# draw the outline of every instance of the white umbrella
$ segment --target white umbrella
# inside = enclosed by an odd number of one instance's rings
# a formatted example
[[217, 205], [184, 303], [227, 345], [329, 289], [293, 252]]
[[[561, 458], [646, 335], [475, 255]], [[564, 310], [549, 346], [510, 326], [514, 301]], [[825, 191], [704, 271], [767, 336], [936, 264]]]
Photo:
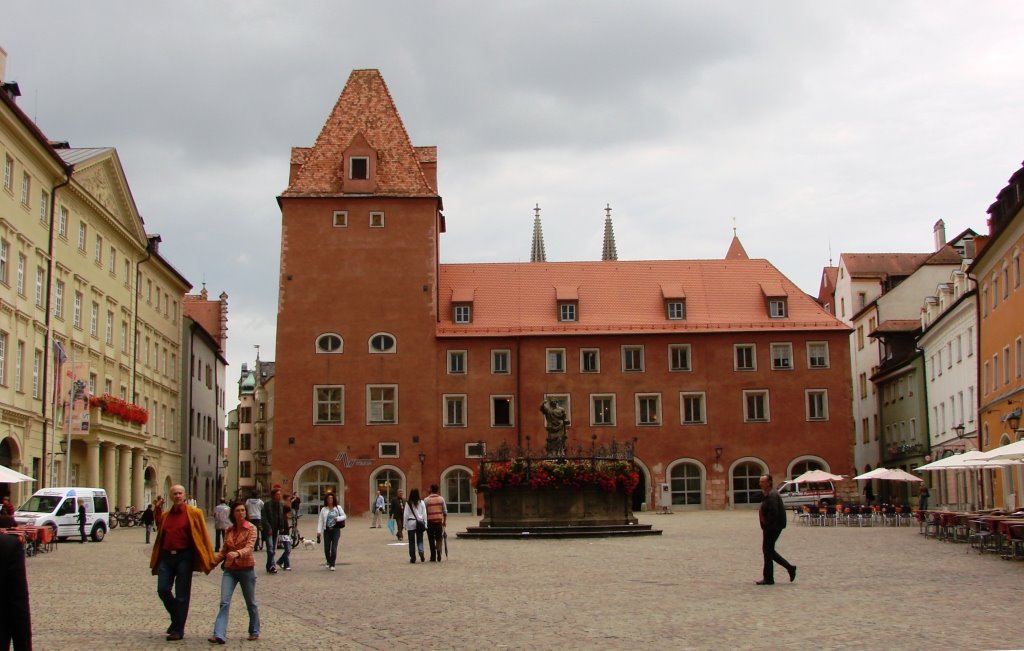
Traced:
[[900, 469], [895, 469], [878, 468], [853, 478], [859, 480], [872, 480], [876, 479], [881, 480], [911, 482], [922, 482], [923, 480]]
[[1024, 459], [1024, 440], [1015, 442], [996, 448], [985, 453], [987, 458], [991, 460], [1019, 460]]
[[937, 460], [919, 467], [914, 471], [936, 471], [954, 469], [960, 469], [986, 467], [993, 467], [1001, 464], [990, 461], [991, 457], [987, 453], [976, 450], [972, 450], [959, 454], [957, 454]]
[[812, 482], [837, 481], [842, 480], [843, 476], [839, 475], [835, 475], [819, 469], [815, 469], [804, 473], [792, 480], [793, 484]]
[[887, 469], [880, 467], [867, 472], [857, 476], [852, 479], [857, 480], [872, 480], [878, 478], [878, 475]]
[[32, 478], [0, 464], [0, 483], [18, 483], [26, 481], [36, 481]]

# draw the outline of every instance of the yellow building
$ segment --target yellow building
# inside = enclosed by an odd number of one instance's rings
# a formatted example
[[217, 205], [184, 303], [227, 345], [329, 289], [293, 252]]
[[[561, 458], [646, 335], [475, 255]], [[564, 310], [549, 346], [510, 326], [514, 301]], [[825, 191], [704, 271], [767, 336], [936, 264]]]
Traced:
[[[979, 290], [979, 339], [978, 344], [980, 441], [982, 450], [988, 450], [1021, 439], [1024, 430], [1014, 430], [1010, 423], [1024, 410], [1024, 288], [1022, 284], [1021, 255], [1024, 250], [1024, 167], [1015, 172], [989, 209], [989, 237], [969, 270], [976, 279]], [[1020, 505], [1024, 496], [1024, 474], [1018, 465], [1006, 470], [981, 471], [985, 504], [1011, 508]]]

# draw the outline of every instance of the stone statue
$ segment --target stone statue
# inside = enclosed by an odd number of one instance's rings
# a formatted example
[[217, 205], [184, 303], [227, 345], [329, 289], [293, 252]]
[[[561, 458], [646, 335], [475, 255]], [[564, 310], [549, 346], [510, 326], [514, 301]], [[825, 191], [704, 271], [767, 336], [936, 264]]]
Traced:
[[541, 403], [540, 410], [545, 416], [545, 428], [548, 434], [546, 444], [546, 455], [560, 457], [565, 455], [566, 435], [565, 431], [567, 418], [566, 410], [553, 399], [548, 399]]

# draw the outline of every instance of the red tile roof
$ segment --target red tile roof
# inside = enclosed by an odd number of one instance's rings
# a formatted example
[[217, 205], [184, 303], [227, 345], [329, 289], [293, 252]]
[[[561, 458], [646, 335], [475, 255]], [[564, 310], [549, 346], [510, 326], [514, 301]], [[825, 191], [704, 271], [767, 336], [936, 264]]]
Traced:
[[848, 273], [853, 277], [879, 277], [887, 275], [908, 276], [930, 257], [932, 253], [842, 253], [841, 260], [845, 265]]
[[182, 308], [184, 315], [195, 321], [217, 342], [222, 342], [221, 321], [221, 302], [217, 300], [207, 300], [201, 295], [191, 295], [187, 294], [183, 297]]
[[[738, 330], [850, 330], [764, 259], [740, 260], [619, 261], [445, 264], [440, 269], [438, 336], [498, 336], [512, 334], [595, 334], [641, 332], [712, 332]], [[565, 323], [558, 320], [557, 296], [560, 288], [578, 287], [578, 322]], [[777, 287], [787, 294], [788, 318], [770, 319], [762, 285]], [[686, 319], [669, 321], [666, 317], [664, 287], [677, 288], [686, 301]], [[473, 290], [472, 322], [467, 324], [453, 324], [452, 295], [464, 295], [469, 288]]]
[[436, 196], [421, 168], [420, 163], [436, 159], [436, 148], [414, 148], [379, 70], [354, 70], [312, 148], [293, 148], [291, 162], [300, 165], [282, 196], [325, 196], [342, 194], [343, 152], [361, 135], [377, 154], [374, 194], [394, 196]]
[[726, 254], [725, 259], [730, 260], [743, 260], [750, 259], [738, 237], [734, 235], [730, 244], [730, 246]]
[[921, 328], [921, 321], [918, 319], [895, 319], [882, 321], [877, 327], [876, 330], [869, 334], [869, 335], [905, 332], [912, 332]]

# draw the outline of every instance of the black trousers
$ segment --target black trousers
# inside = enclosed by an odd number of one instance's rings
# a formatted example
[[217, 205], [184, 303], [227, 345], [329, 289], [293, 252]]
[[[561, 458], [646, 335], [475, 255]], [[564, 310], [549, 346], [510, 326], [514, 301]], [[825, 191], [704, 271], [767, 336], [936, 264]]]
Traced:
[[431, 561], [441, 561], [444, 528], [441, 522], [427, 522], [427, 534]]
[[773, 573], [774, 563], [778, 563], [788, 571], [793, 567], [789, 562], [776, 552], [775, 545], [782, 532], [782, 529], [763, 529], [763, 536], [762, 549], [764, 562], [763, 571], [763, 580], [767, 582], [774, 582]]

